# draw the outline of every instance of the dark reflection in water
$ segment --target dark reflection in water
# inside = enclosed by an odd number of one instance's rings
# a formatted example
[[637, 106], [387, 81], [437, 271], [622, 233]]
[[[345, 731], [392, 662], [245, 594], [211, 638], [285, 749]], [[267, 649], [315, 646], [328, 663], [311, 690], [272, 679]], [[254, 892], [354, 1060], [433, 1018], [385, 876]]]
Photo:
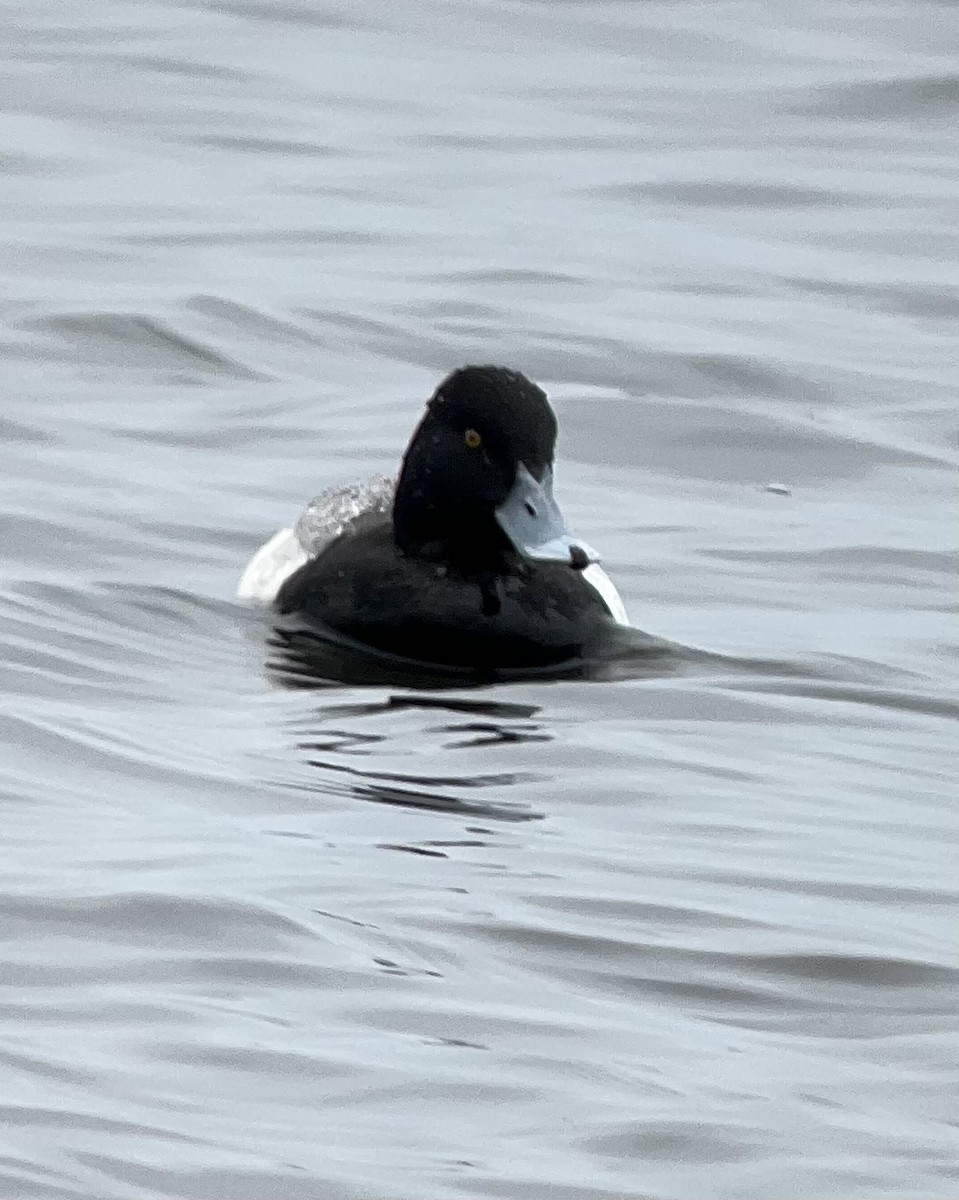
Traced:
[[[394, 686], [426, 691], [438, 689], [483, 689], [497, 684], [575, 681], [623, 682], [665, 679], [679, 675], [700, 675], [727, 680], [731, 686], [787, 695], [801, 694], [856, 699], [874, 703], [898, 703], [901, 693], [883, 693], [880, 689], [899, 685], [906, 690], [921, 682], [921, 675], [874, 661], [837, 654], [810, 656], [797, 660], [723, 654], [662, 639], [633, 627], [617, 628], [601, 658], [571, 660], [555, 666], [509, 670], [460, 669], [389, 655], [319, 626], [293, 627], [274, 622], [266, 642], [272, 652], [265, 663], [270, 676], [280, 687], [330, 689], [346, 686]], [[903, 705], [950, 715], [954, 709], [950, 702], [906, 696]], [[510, 740], [512, 735], [493, 728], [485, 732], [498, 739]], [[870, 688], [879, 696], [870, 700]]]
[[268, 668], [277, 681], [288, 687], [331, 687], [340, 684], [423, 688], [477, 688], [505, 682], [541, 682], [583, 679], [638, 678], [672, 673], [697, 654], [634, 629], [615, 629], [601, 658], [574, 658], [551, 666], [510, 669], [457, 668], [405, 658], [371, 648], [318, 625], [307, 627], [276, 622], [268, 642], [274, 653], [268, 660]]
[[333, 791], [378, 803], [507, 821], [539, 820], [543, 814], [519, 803], [515, 804], [474, 794], [492, 789], [498, 797], [502, 789], [543, 781], [543, 775], [528, 771], [474, 772], [431, 774], [378, 770], [336, 761], [333, 755], [369, 756], [380, 762], [379, 751], [388, 740], [388, 735], [343, 728], [339, 723], [345, 719], [380, 721], [402, 710], [421, 709], [430, 712], [472, 716], [474, 720], [446, 722], [426, 731], [443, 737], [442, 750], [461, 750], [479, 746], [510, 745], [551, 741], [552, 735], [535, 719], [542, 711], [535, 705], [416, 695], [394, 695], [366, 704], [337, 705], [316, 709], [309, 736], [298, 735], [297, 748], [305, 754], [307, 763], [322, 773], [316, 789], [323, 795]]

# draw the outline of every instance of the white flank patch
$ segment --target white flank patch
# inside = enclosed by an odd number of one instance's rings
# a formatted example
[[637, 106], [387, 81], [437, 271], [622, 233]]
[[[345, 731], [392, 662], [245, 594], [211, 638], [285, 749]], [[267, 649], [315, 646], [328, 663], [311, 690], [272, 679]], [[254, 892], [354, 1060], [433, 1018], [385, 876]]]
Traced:
[[617, 589], [603, 568], [597, 563], [591, 563], [582, 572], [582, 577], [599, 595], [607, 607], [614, 620], [622, 626], [629, 626], [630, 622], [623, 602]]
[[262, 603], [271, 603], [275, 598], [283, 582], [296, 570], [308, 561], [308, 556], [292, 529], [286, 528], [279, 531], [256, 552], [243, 572], [237, 588], [237, 598]]

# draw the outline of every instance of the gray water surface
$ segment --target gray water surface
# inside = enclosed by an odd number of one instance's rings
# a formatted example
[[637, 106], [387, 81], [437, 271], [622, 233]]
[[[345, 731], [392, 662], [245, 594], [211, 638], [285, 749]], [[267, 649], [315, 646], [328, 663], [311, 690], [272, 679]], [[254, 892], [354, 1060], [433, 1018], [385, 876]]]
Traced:
[[[959, 1192], [955, 763], [959, 684], [956, 624], [957, 9], [945, 3], [490, 3], [318, 4], [303, 0], [59, 3], [0, 3], [0, 357], [0, 781], [5, 851], [0, 893], [0, 1197], [76, 1200], [601, 1200], [952, 1200]], [[269, 667], [268, 623], [233, 597], [252, 550], [325, 486], [393, 470], [426, 398], [447, 371], [465, 362], [506, 362], [546, 386], [561, 418], [557, 494], [575, 530], [601, 548], [635, 622], [650, 633], [709, 653], [686, 668], [606, 683], [529, 684], [433, 694], [388, 687], [289, 688]]]

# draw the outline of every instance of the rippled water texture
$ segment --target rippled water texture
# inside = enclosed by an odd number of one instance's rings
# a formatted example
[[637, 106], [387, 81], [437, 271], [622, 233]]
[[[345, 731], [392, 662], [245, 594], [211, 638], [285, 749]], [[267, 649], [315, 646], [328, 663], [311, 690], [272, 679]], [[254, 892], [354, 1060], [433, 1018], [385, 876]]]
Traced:
[[[0, 889], [0, 1197], [80, 1200], [612, 1200], [952, 1200], [959, 1192], [955, 763], [959, 684], [955, 614], [957, 9], [946, 3], [436, 3], [322, 5], [308, 0], [5, 2], [2, 17], [0, 428], [0, 772], [5, 850]], [[574, 528], [600, 548], [639, 627], [697, 652], [638, 678], [416, 693], [400, 686], [300, 688], [272, 668], [268, 622], [233, 596], [251, 551], [323, 488], [393, 470], [426, 397], [445, 372], [467, 361], [507, 362], [548, 387], [562, 422], [557, 494]]]

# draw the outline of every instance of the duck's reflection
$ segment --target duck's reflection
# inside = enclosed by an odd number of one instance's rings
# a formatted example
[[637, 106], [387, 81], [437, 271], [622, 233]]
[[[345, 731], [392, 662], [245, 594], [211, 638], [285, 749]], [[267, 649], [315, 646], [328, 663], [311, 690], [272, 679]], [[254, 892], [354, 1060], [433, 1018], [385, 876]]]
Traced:
[[[528, 821], [542, 818], [521, 796], [527, 785], [539, 784], [547, 777], [529, 769], [424, 771], [407, 769], [411, 757], [430, 762], [470, 748], [515, 747], [552, 740], [552, 734], [536, 719], [540, 712], [536, 706], [495, 700], [409, 693], [388, 695], [362, 702], [318, 706], [307, 721], [296, 723], [297, 746], [308, 764], [320, 773], [316, 790], [389, 805], [505, 821]], [[507, 794], [511, 788], [522, 788], [515, 801]], [[416, 722], [416, 713], [429, 714], [425, 721]]]
[[[536, 705], [500, 701], [492, 695], [492, 685], [622, 676], [636, 678], [672, 673], [689, 657], [682, 649], [633, 629], [619, 629], [615, 660], [598, 662], [571, 661], [560, 667], [482, 673], [399, 658], [351, 641], [331, 630], [288, 625], [274, 618], [268, 663], [271, 676], [282, 687], [326, 690], [369, 687], [390, 688], [390, 695], [357, 702], [324, 704], [315, 709], [306, 728], [298, 729], [298, 746], [317, 773], [316, 791], [397, 806], [509, 821], [528, 821], [542, 816], [529, 802], [549, 777], [537, 771], [547, 757], [530, 752], [531, 744], [553, 740]], [[427, 773], [421, 767], [439, 762], [455, 769]], [[487, 770], [491, 753], [508, 769]], [[426, 714], [446, 715], [438, 724]], [[480, 688], [490, 689], [482, 699], [476, 696]]]
[[267, 667], [275, 682], [283, 687], [320, 689], [344, 686], [393, 686], [425, 690], [452, 688], [471, 689], [486, 687], [494, 683], [575, 679], [595, 674], [598, 664], [574, 658], [562, 664], [538, 668], [504, 669], [460, 668], [398, 657], [352, 641], [331, 630], [284, 624], [278, 620], [271, 629]]

